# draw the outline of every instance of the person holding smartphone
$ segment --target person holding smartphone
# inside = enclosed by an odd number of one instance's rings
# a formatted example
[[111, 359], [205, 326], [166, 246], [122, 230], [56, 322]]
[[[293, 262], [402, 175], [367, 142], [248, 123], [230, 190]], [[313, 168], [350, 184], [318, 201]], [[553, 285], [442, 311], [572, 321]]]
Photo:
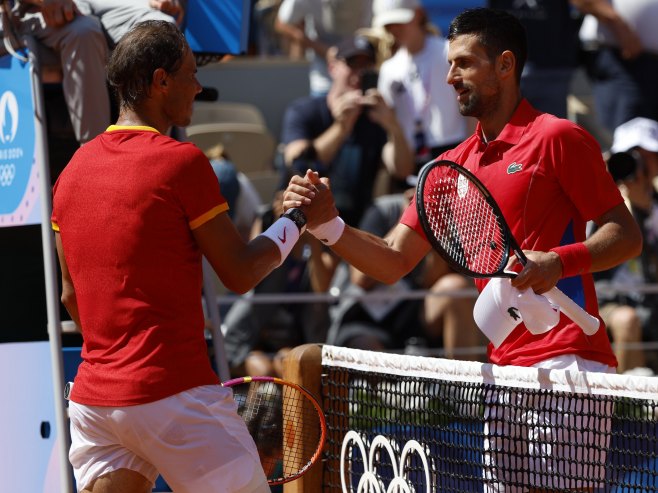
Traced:
[[332, 84], [326, 96], [310, 96], [293, 101], [286, 111], [283, 122], [282, 141], [285, 146], [284, 155], [288, 170], [294, 174], [304, 173], [309, 166], [330, 179], [337, 206], [346, 223], [356, 226], [372, 200], [376, 176], [383, 165], [390, 176], [403, 180], [413, 172], [413, 155], [395, 113], [374, 86], [375, 49], [365, 36], [355, 35], [329, 50], [328, 63]]

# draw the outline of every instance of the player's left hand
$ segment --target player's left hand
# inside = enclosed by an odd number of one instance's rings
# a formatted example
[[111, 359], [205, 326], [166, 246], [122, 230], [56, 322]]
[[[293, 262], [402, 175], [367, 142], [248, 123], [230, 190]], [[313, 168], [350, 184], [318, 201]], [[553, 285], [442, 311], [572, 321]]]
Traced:
[[555, 286], [560, 278], [562, 273], [562, 265], [559, 256], [553, 252], [545, 252], [524, 250], [527, 260], [526, 265], [519, 271], [521, 264], [516, 257], [512, 257], [508, 263], [506, 270], [513, 270], [519, 272], [517, 276], [510, 281], [513, 286], [521, 291], [532, 288], [535, 293], [540, 294], [547, 292]]

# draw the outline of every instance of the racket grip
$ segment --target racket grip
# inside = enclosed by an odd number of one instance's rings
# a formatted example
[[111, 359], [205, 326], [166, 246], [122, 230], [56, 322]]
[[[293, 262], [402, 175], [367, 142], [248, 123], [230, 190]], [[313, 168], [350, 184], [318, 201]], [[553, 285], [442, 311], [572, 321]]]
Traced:
[[574, 322], [579, 325], [585, 334], [589, 336], [593, 335], [598, 331], [600, 323], [599, 319], [591, 315], [575, 302], [556, 287], [543, 294], [551, 303], [559, 306], [561, 311], [566, 315]]

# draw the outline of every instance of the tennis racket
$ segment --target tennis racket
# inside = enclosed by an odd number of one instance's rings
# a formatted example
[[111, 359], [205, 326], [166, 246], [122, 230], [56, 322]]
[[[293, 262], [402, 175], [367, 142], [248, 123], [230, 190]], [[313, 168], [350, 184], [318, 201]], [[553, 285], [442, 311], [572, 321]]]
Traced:
[[307, 390], [296, 384], [274, 377], [256, 376], [238, 378], [227, 381], [221, 385], [233, 388], [235, 398], [238, 403], [238, 412], [245, 422], [256, 444], [264, 471], [271, 486], [291, 482], [303, 475], [320, 459], [326, 438], [326, 420], [320, 404]]
[[[461, 166], [446, 159], [425, 164], [420, 173], [416, 193], [416, 205], [422, 227], [433, 248], [457, 271], [470, 277], [478, 278], [501, 277], [514, 278], [516, 273], [504, 270], [512, 251], [524, 266], [528, 260], [515, 240], [497, 204], [485, 186], [470, 172]], [[561, 311], [579, 325], [585, 334], [592, 335], [599, 329], [599, 320], [591, 315], [557, 288], [557, 286], [544, 294], [549, 301], [560, 307]]]

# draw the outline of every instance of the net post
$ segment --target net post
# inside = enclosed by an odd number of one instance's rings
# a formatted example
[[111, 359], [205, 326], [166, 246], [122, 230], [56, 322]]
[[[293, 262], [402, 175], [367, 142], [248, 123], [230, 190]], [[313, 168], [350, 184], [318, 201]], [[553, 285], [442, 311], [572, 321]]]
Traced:
[[[318, 344], [306, 344], [294, 348], [286, 355], [283, 361], [283, 379], [301, 385], [307, 390], [322, 404], [321, 381], [322, 363], [322, 346]], [[322, 492], [322, 462], [315, 464], [308, 472], [298, 479], [284, 485], [284, 493]], [[318, 437], [313, 437], [304, 444], [311, 453], [316, 447]], [[305, 426], [302, 421], [301, 426]]]

